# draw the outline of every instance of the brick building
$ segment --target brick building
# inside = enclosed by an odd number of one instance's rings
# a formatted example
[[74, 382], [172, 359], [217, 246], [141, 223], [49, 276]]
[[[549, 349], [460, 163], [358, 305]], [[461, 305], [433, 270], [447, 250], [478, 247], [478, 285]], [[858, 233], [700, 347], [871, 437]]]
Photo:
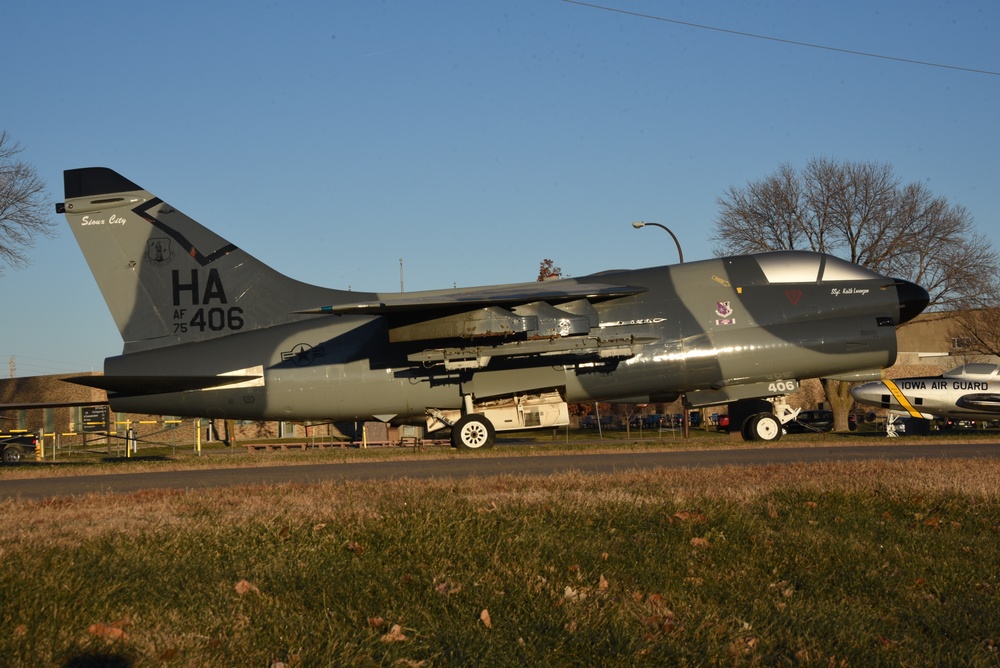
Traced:
[[[21, 432], [42, 433], [48, 442], [71, 447], [104, 439], [110, 446], [122, 441], [130, 428], [138, 438], [147, 442], [183, 446], [196, 444], [199, 433], [202, 441], [225, 441], [284, 437], [342, 440], [345, 436], [344, 431], [329, 423], [320, 424], [255, 421], [232, 421], [133, 414], [108, 414], [108, 426], [87, 423], [87, 416], [92, 414], [89, 409], [107, 405], [106, 393], [102, 390], [62, 381], [67, 375], [78, 376], [82, 374], [66, 374], [5, 379], [0, 380], [0, 404], [29, 404], [24, 408], [0, 411], [0, 434]], [[30, 407], [30, 404], [76, 404], [93, 402], [89, 405]], [[111, 437], [100, 435], [106, 432], [114, 433]]]

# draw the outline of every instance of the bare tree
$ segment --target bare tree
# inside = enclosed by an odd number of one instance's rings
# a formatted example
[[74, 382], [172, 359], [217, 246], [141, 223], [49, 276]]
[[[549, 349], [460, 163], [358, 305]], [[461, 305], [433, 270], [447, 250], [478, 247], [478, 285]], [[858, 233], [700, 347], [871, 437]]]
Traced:
[[[813, 158], [800, 173], [785, 163], [773, 174], [743, 188], [731, 187], [717, 201], [720, 208], [713, 237], [716, 255], [784, 249], [810, 250], [832, 254], [890, 276], [903, 278], [922, 285], [930, 293], [930, 310], [953, 308], [987, 292], [998, 267], [998, 256], [986, 238], [974, 231], [971, 217], [965, 209], [933, 194], [923, 183], [903, 184], [888, 164], [839, 162], [828, 158]], [[850, 384], [826, 379], [822, 382], [835, 417], [836, 429], [846, 429], [848, 413], [854, 402], [849, 393]]]
[[553, 260], [546, 258], [541, 261], [537, 281], [541, 282], [551, 278], [562, 278], [562, 271], [560, 267], [555, 266]]
[[960, 309], [954, 312], [949, 334], [953, 342], [953, 349], [967, 356], [1000, 357], [1000, 277], [994, 276], [989, 288], [983, 295], [970, 297], [964, 300]]
[[0, 276], [5, 266], [22, 267], [30, 263], [27, 253], [33, 246], [38, 235], [52, 237], [55, 233], [55, 226], [47, 214], [47, 206], [44, 195], [46, 187], [33, 166], [15, 158], [23, 149], [11, 140], [5, 129], [0, 134]]

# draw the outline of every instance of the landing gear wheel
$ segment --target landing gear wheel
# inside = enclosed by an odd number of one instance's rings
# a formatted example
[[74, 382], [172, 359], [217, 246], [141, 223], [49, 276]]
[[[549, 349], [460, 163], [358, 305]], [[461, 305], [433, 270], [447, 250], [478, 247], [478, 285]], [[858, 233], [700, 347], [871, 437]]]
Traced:
[[473, 450], [486, 449], [492, 447], [495, 441], [496, 432], [491, 422], [481, 415], [474, 414], [465, 416], [453, 425], [451, 438], [453, 447], [462, 450]]
[[753, 416], [747, 420], [747, 423], [745, 436], [749, 436], [748, 440], [757, 441], [767, 441], [771, 442], [779, 440], [782, 434], [782, 426], [780, 422], [774, 415], [765, 413]]

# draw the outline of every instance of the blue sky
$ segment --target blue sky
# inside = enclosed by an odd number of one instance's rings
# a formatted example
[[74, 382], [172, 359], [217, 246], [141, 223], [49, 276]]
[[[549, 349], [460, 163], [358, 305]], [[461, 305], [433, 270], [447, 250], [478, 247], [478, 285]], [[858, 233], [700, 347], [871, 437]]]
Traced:
[[[856, 56], [717, 32], [551, 0], [267, 2], [221, 3], [14, 2], [5, 5], [0, 122], [50, 186], [52, 203], [62, 200], [62, 169], [110, 166], [275, 268], [300, 280], [344, 289], [398, 291], [400, 257], [407, 291], [534, 280], [541, 260], [550, 257], [569, 275], [674, 262], [677, 254], [668, 234], [655, 228], [632, 230], [632, 220], [660, 221], [675, 230], [688, 260], [710, 257], [717, 198], [726, 188], [766, 176], [786, 162], [801, 168], [812, 156], [890, 163], [903, 181], [918, 181], [970, 211], [979, 230], [993, 238], [1000, 227], [1000, 77]], [[605, 6], [697, 24], [844, 49], [1000, 72], [1000, 3], [901, 1], [794, 2], [607, 0]], [[121, 339], [63, 218], [54, 215], [60, 235], [37, 242], [29, 269], [6, 269], [0, 280], [3, 361], [14, 355], [18, 376], [102, 369], [103, 358], [121, 352]]]

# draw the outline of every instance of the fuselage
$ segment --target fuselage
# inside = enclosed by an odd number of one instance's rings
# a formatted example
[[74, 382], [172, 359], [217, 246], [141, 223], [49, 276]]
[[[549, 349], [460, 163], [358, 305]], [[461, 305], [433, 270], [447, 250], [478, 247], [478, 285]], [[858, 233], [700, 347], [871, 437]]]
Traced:
[[986, 364], [969, 364], [938, 376], [914, 377], [865, 383], [852, 389], [852, 396], [859, 403], [928, 419], [935, 417], [962, 419], [995, 419], [1000, 417], [1000, 380], [997, 366]]
[[[700, 392], [711, 398], [727, 388], [769, 386], [808, 378], [890, 366], [896, 355], [895, 325], [913, 315], [907, 312], [926, 292], [832, 257], [813, 253], [775, 253], [721, 258], [655, 268], [608, 272], [569, 281], [597, 280], [642, 288], [635, 294], [593, 303], [596, 321], [586, 336], [596, 342], [579, 353], [561, 337], [523, 342], [525, 354], [510, 353], [511, 345], [521, 345], [516, 336], [455, 341], [393, 341], [391, 318], [379, 315], [310, 315], [275, 325], [206, 340], [131, 353], [106, 360], [106, 376], [197, 374], [207, 376], [259, 368], [260, 381], [208, 389], [132, 396], [109, 394], [112, 408], [119, 411], [263, 420], [356, 419], [371, 416], [422, 416], [428, 407], [458, 409], [467, 394], [483, 399], [533, 389], [557, 388], [568, 402], [623, 400], [657, 401]], [[478, 355], [503, 350], [484, 365], [466, 369], [415, 361], [421, 354], [451, 345], [476, 350]], [[406, 295], [418, 300], [421, 292]]]

